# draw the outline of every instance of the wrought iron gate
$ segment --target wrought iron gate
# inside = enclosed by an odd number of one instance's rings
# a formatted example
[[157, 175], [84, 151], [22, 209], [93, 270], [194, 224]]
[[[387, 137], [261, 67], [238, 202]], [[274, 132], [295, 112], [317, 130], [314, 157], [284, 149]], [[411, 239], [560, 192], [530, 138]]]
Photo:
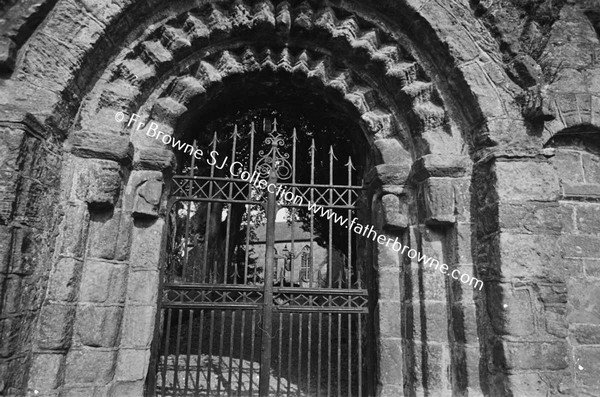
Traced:
[[[219, 158], [216, 134], [211, 145], [212, 153], [204, 170], [193, 157], [186, 173], [174, 177], [167, 221], [166, 246], [162, 267], [159, 318], [153, 350], [149, 390], [161, 396], [266, 396], [271, 395], [322, 396], [361, 396], [365, 394], [365, 339], [363, 330], [366, 322], [368, 294], [361, 280], [361, 267], [356, 258], [358, 236], [342, 225], [354, 217], [362, 187], [357, 184], [351, 160], [344, 166], [343, 184], [333, 151], [318, 158], [314, 142], [299, 152], [295, 129], [292, 135], [279, 134], [276, 126], [263, 128], [264, 143], [255, 157], [255, 140], [260, 137], [253, 124], [249, 133], [242, 136], [236, 129], [229, 139], [230, 158]], [[316, 215], [306, 207], [309, 201], [331, 211], [329, 218]], [[329, 166], [327, 182], [316, 181], [316, 166]], [[276, 222], [278, 214], [286, 218], [286, 222]]]

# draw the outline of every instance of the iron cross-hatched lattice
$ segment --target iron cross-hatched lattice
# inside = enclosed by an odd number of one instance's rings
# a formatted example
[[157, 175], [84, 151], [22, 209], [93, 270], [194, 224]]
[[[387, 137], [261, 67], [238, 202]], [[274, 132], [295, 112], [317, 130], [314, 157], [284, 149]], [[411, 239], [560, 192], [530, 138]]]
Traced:
[[[352, 231], [308, 210], [308, 203], [314, 203], [346, 219], [356, 216], [363, 187], [352, 182], [356, 177], [352, 160], [340, 164], [332, 147], [318, 162], [326, 168], [317, 174], [317, 147], [313, 138], [304, 147], [302, 176], [298, 172], [299, 139], [295, 129], [290, 135], [280, 131], [276, 122], [271, 127], [266, 123], [260, 135], [253, 123], [248, 134], [241, 134], [236, 126], [231, 136], [219, 140], [216, 133], [205, 152], [222, 153], [228, 150], [227, 161], [204, 164], [191, 157], [186, 173], [174, 176], [168, 207], [167, 230], [161, 274], [160, 324], [155, 331], [150, 379], [152, 393], [163, 396], [215, 396], [336, 395], [361, 396], [365, 394], [364, 337], [369, 295], [362, 280], [362, 265], [356, 254], [360, 239]], [[299, 199], [290, 200], [240, 176], [242, 170], [275, 186]], [[287, 222], [276, 222], [278, 210], [287, 209]]]

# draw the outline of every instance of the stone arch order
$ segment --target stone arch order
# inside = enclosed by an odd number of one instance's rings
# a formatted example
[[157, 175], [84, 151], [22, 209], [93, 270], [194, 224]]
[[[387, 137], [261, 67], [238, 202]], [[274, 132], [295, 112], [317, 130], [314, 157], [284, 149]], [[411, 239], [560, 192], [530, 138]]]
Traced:
[[[514, 105], [512, 111], [504, 93], [493, 90], [495, 95], [489, 94], [490, 81], [505, 80], [494, 61], [485, 54], [479, 62], [476, 58], [478, 51], [482, 53], [493, 51], [488, 45], [483, 52], [472, 42], [466, 31], [451, 30], [451, 24], [443, 24], [444, 20], [455, 18], [453, 11], [436, 4], [420, 7], [401, 4], [395, 7], [348, 3], [329, 7], [325, 2], [325, 9], [335, 9], [345, 14], [358, 14], [393, 33], [394, 38], [410, 44], [411, 52], [419, 54], [419, 59], [427, 59], [428, 68], [449, 76], [455, 73], [457, 78], [452, 81], [436, 79], [445, 89], [443, 95], [451, 104], [456, 103], [469, 112], [459, 112], [453, 116], [456, 120], [465, 116], [478, 114], [479, 106], [474, 101], [480, 100], [483, 116], [498, 119], [514, 116]], [[52, 17], [64, 21], [63, 27], [73, 32], [73, 46], [68, 48], [51, 40], [59, 25], [49, 24], [30, 40], [29, 45], [23, 47], [15, 75], [18, 80], [27, 80], [30, 73], [39, 76], [38, 87], [46, 89], [44, 93], [50, 103], [63, 108], [68, 105], [52, 98], [52, 92], [62, 93], [65, 98], [82, 97], [87, 91], [84, 81], [90, 77], [90, 69], [98, 61], [103, 65], [105, 57], [98, 55], [114, 44], [132, 42], [130, 20], [134, 14], [138, 23], [152, 23], [164, 16], [187, 8], [182, 2], [164, 3], [133, 3], [127, 6], [119, 6], [100, 3], [91, 6], [78, 16], [77, 21], [67, 16], [76, 13], [78, 5], [60, 1], [55, 8]], [[242, 3], [236, 3], [238, 24], [226, 23], [216, 33], [223, 34], [229, 28], [237, 26], [247, 27], [257, 23], [266, 26], [274, 24], [287, 28], [298, 26], [302, 29], [311, 29], [323, 27], [317, 19], [324, 15], [320, 9], [306, 2], [300, 4], [280, 3], [285, 6], [276, 8], [271, 2], [260, 2], [253, 7]], [[64, 59], [59, 63], [60, 77], [51, 70], [55, 67], [39, 61], [35, 52], [29, 49], [40, 49], [40, 53], [51, 58]], [[469, 121], [461, 123], [470, 132], [481, 123], [481, 116], [469, 117]], [[367, 31], [365, 37], [354, 37], [367, 42], [378, 35], [372, 31]], [[213, 21], [224, 20], [222, 12], [215, 12]], [[448, 64], [453, 71], [439, 69], [435, 64]], [[74, 79], [71, 70], [80, 70], [82, 75]], [[344, 26], [350, 36], [354, 33], [352, 26]], [[51, 77], [53, 82], [51, 86], [45, 83], [45, 77]], [[451, 95], [461, 96], [461, 101], [452, 101]], [[49, 120], [52, 125], [61, 125], [59, 120]], [[464, 10], [460, 10], [461, 17], [469, 19]], [[44, 50], [48, 47], [56, 47], [54, 52]], [[434, 51], [428, 53], [421, 43]], [[380, 12], [388, 13], [388, 17], [381, 17]], [[472, 91], [474, 96], [462, 95]], [[455, 36], [456, 40], [450, 40], [447, 36]], [[462, 45], [455, 44], [459, 38]], [[447, 54], [448, 50], [452, 52], [452, 57]]]
[[[350, 68], [335, 68], [330, 56], [319, 54], [309, 54], [306, 50], [296, 51], [285, 48], [278, 50], [264, 48], [259, 51], [246, 47], [235, 51], [225, 50], [215, 54], [211, 59], [198, 60], [186, 66], [186, 72], [167, 80], [152, 96], [147, 102], [149, 106], [141, 105], [139, 114], [160, 123], [166, 128], [175, 127], [175, 123], [189, 107], [197, 113], [202, 106], [214, 98], [214, 93], [225, 89], [228, 85], [227, 80], [238, 77], [242, 79], [257, 80], [264, 79], [267, 74], [274, 76], [289, 76], [301, 90], [315, 91], [334, 102], [339, 103], [344, 112], [351, 113], [361, 120], [366, 133], [371, 139], [395, 137], [398, 124], [394, 115], [378, 98], [377, 90], [371, 87], [357, 74]], [[115, 124], [114, 115], [119, 109], [107, 108], [102, 111], [112, 115], [111, 126], [115, 128], [127, 127], [127, 123]], [[74, 141], [79, 141], [78, 134], [85, 135], [88, 130], [74, 131]]]
[[[117, 71], [106, 68], [113, 73], [122, 73], [127, 78], [133, 78], [131, 67], [136, 73], [136, 85], [152, 85], [160, 81], [161, 71], [170, 67], [179, 55], [195, 50], [207, 42], [213, 42], [217, 39], [229, 39], [256, 32], [264, 37], [271, 34], [283, 41], [296, 35], [300, 40], [310, 37], [310, 41], [327, 41], [331, 47], [345, 49], [348, 59], [361, 54], [366, 54], [367, 67], [373, 74], [382, 76], [381, 87], [388, 85], [396, 97], [395, 102], [406, 102], [407, 117], [412, 117], [411, 129], [417, 134], [443, 125], [445, 116], [439, 97], [429, 78], [415, 60], [415, 49], [397, 44], [410, 41], [404, 36], [397, 38], [397, 32], [391, 33], [383, 25], [372, 22], [375, 17], [360, 18], [353, 14], [351, 7], [347, 9], [337, 6], [313, 7], [305, 3], [295, 6], [285, 3], [274, 4], [264, 2], [252, 7], [241, 3], [234, 6], [220, 4], [207, 16], [200, 18], [195, 16], [193, 10], [181, 12], [181, 7], [172, 7], [178, 10], [178, 18], [167, 18], [156, 25], [158, 29], [150, 29], [147, 35], [133, 42], [132, 49], [140, 57], [121, 54], [115, 56], [125, 58]], [[24, 55], [17, 76], [26, 76], [23, 72], [39, 66], [31, 64]], [[121, 94], [135, 97], [130, 99], [137, 100], [134, 87]], [[86, 91], [71, 89], [75, 95], [84, 95]], [[116, 92], [108, 92], [104, 99], [112, 99]], [[121, 102], [125, 99], [117, 95], [113, 102]], [[94, 125], [98, 121], [96, 117], [88, 121]], [[102, 98], [91, 98], [87, 95], [90, 100], [102, 101]], [[85, 117], [81, 120], [82, 126], [86, 127]], [[39, 69], [41, 75], [46, 73]]]
[[[175, 122], [183, 117], [186, 108], [183, 104], [193, 104], [192, 108], [201, 111], [202, 107], [195, 103], [194, 96], [209, 97], [205, 102], [210, 102], [210, 93], [215, 90], [219, 92], [227, 89], [222, 86], [227, 86], [231, 77], [226, 74], [218, 75], [213, 84], [206, 84], [206, 89], [202, 90], [202, 94], [196, 91], [195, 95], [177, 95], [193, 87], [198, 87], [198, 82], [194, 77], [188, 76], [183, 76], [178, 80], [173, 81], [169, 86], [172, 89], [166, 91], [170, 95], [156, 101], [156, 106], [151, 109], [151, 119], [155, 120], [161, 124], [161, 129], [170, 134], [170, 124], [177, 128], [173, 133], [177, 136], [179, 131], [185, 130], [185, 127]], [[346, 109], [350, 113], [354, 112], [359, 120], [360, 108], [353, 102], [348, 100], [335, 89], [333, 90], [339, 98], [338, 100], [347, 103]], [[217, 69], [213, 66], [209, 64], [199, 65], [200, 74], [213, 71], [212, 76], [216, 76]], [[326, 90], [329, 86], [323, 83], [322, 78], [316, 78], [319, 84], [314, 84], [322, 90]], [[231, 70], [226, 64], [221, 63], [221, 70]], [[142, 136], [137, 137], [133, 136], [134, 143], [140, 142], [135, 138], [144, 139], [148, 139]], [[143, 152], [145, 148], [141, 144], [136, 146]], [[140, 171], [134, 171], [132, 175], [136, 176], [140, 175]], [[184, 99], [182, 104], [173, 98]], [[134, 161], [134, 165], [142, 165], [142, 161], [138, 162]], [[248, 72], [248, 79], [252, 78], [252, 73]], [[371, 129], [365, 127], [365, 131], [371, 132]], [[271, 75], [275, 71], [271, 71], [267, 76]], [[338, 81], [341, 85], [344, 81]], [[137, 132], [134, 125], [134, 133]], [[136, 152], [136, 156], [141, 153]], [[117, 383], [117, 387], [122, 387]], [[216, 59], [222, 59], [221, 56]], [[310, 87], [314, 90], [316, 87]]]
[[[239, 53], [252, 56], [257, 62], [249, 62], [247, 68], [239, 62], [242, 57], [226, 50], [216, 55], [212, 62], [200, 61], [190, 69], [192, 75], [183, 75], [162, 86], [167, 88], [162, 91], [161, 98], [151, 101], [154, 105], [149, 109], [148, 120], [154, 120], [161, 124], [161, 130], [179, 137], [186, 129], [186, 125], [177, 121], [189, 117], [186, 113], [202, 113], [204, 104], [210, 103], [219, 95], [228, 90], [232, 79], [239, 75], [248, 80], [257, 79], [270, 81], [275, 74], [281, 74], [285, 77], [291, 75], [306, 81], [314, 80], [308, 90], [326, 95], [327, 90], [332, 91], [334, 99], [341, 103], [338, 111], [363, 121], [363, 132], [370, 137], [370, 141], [383, 138], [391, 138], [383, 131], [379, 137], [377, 125], [364, 116], [370, 104], [364, 98], [362, 102], [353, 99], [352, 94], [357, 82], [352, 81], [350, 73], [343, 73], [331, 69], [328, 58], [316, 59], [308, 58], [306, 52], [301, 52], [296, 59], [284, 50], [277, 52], [267, 49], [258, 54], [244, 47]], [[136, 156], [149, 157], [143, 154], [145, 148], [142, 141], [148, 139], [143, 136], [143, 131], [137, 132], [134, 124], [132, 139], [136, 147]], [[409, 154], [396, 143], [396, 148], [408, 158]], [[141, 164], [140, 157], [134, 157], [134, 167]], [[393, 150], [394, 146], [386, 149]], [[391, 143], [393, 139], [387, 139]]]
[[[247, 16], [241, 22], [238, 9], [224, 11], [215, 7], [208, 16], [205, 11], [192, 10], [166, 20], [117, 57], [117, 61], [108, 67], [104, 77], [110, 84], [104, 84], [101, 92], [91, 92], [87, 99], [91, 104], [91, 116], [84, 111], [80, 122], [83, 129], [94, 128], [101, 116], [94, 111], [100, 103], [111, 102], [119, 108], [132, 111], [143, 99], [148, 87], [161, 82], [174, 72], [173, 67], [190, 67], [185, 55], [196, 52], [210, 53], [228, 47], [228, 41], [235, 40], [233, 45], [238, 46], [246, 40], [260, 43], [265, 41], [265, 35], [273, 34], [272, 42], [279, 45], [283, 40], [289, 45], [307, 49], [321, 47], [346, 60], [374, 85], [379, 85], [378, 93], [401, 121], [394, 127], [392, 121], [386, 121], [388, 133], [394, 133], [397, 128], [405, 144], [413, 140], [423, 140], [421, 152], [458, 150], [460, 137], [450, 126], [438, 93], [416, 61], [404, 48], [393, 42], [387, 33], [371, 26], [361, 28], [354, 15], [343, 19], [338, 18], [330, 7], [314, 10], [298, 6], [296, 18], [291, 22], [284, 16], [290, 13], [287, 3], [280, 3], [274, 11], [274, 6], [265, 3], [263, 8], [254, 9], [255, 14]], [[226, 74], [236, 72], [236, 68], [254, 66], [231, 63], [221, 59], [231, 70], [219, 71], [217, 64], [213, 69]], [[378, 119], [390, 118], [375, 108], [369, 116]], [[371, 90], [362, 94], [358, 92], [349, 93], [362, 102]], [[284, 57], [278, 60], [277, 68], [286, 67], [286, 62], [295, 61]], [[428, 148], [436, 143], [436, 139], [446, 147]], [[110, 114], [110, 106], [106, 106], [103, 111]]]
[[[368, 18], [351, 15], [354, 9], [329, 6], [315, 8], [305, 2], [291, 8], [288, 3], [271, 4], [264, 2], [251, 7], [239, 2], [235, 7], [214, 7], [208, 16], [196, 15], [192, 12], [178, 12], [179, 18], [166, 18], [150, 28], [148, 34], [134, 41], [107, 66], [105, 74], [94, 80], [81, 71], [77, 82], [64, 76], [55, 79], [54, 91], [86, 96], [70, 134], [69, 146], [77, 157], [97, 157], [123, 161], [130, 155], [130, 138], [128, 130], [114, 124], [114, 111], [140, 111], [172, 127], [194, 98], [198, 98], [236, 74], [251, 75], [253, 64], [244, 64], [244, 55], [246, 39], [260, 47], [274, 46], [270, 56], [254, 53], [258, 67], [291, 74], [296, 71], [306, 78], [318, 80], [320, 86], [332, 88], [351, 111], [361, 115], [367, 131], [382, 140], [373, 142], [379, 157], [376, 162], [395, 166], [409, 150], [414, 157], [430, 153], [445, 153], [445, 146], [433, 147], [436, 142], [451, 142], [454, 154], [461, 154], [461, 138], [453, 121], [446, 113], [442, 99], [452, 97], [452, 90], [440, 93], [412, 54], [413, 50], [398, 45], [401, 40], [389, 33], [371, 12]], [[129, 280], [147, 278], [152, 285], [154, 272], [145, 268], [154, 262], [152, 245], [159, 232], [160, 221], [148, 221], [159, 216], [163, 174], [143, 169], [150, 163], [153, 169], [168, 168], [156, 165], [160, 154], [146, 150], [134, 140], [134, 170], [122, 168], [127, 178], [123, 198], [76, 193], [76, 198], [98, 209], [121, 205], [119, 222], [126, 222], [126, 215], [134, 214], [134, 228], [123, 226], [133, 242], [130, 258], [136, 257]], [[92, 383], [104, 388], [109, 383], [113, 393], [124, 393], [127, 387], [140, 387], [139, 374], [129, 374], [128, 380], [110, 378], [110, 360], [116, 358], [118, 372], [124, 370], [132, 358], [147, 360], [145, 335], [131, 336], [123, 328], [118, 354], [114, 344], [101, 338], [86, 341], [87, 346], [99, 346], [106, 349], [87, 354], [75, 352], [66, 358], [66, 380], [72, 388]], [[153, 299], [134, 290], [126, 299], [124, 321], [145, 321], [152, 308], [145, 303]], [[83, 160], [73, 160], [87, 170], [88, 166], [93, 170], [89, 179], [107, 180], [109, 185], [119, 185], [114, 178], [120, 167], [111, 161]], [[408, 193], [390, 185], [403, 183], [408, 173], [406, 165], [389, 172], [390, 180], [378, 182], [387, 185], [385, 195], [394, 204]], [[16, 73], [16, 79], [22, 81], [35, 69], [43, 76], [53, 71], [39, 67], [25, 53]], [[100, 371], [100, 380], [91, 373], [82, 378], [75, 375], [75, 369], [87, 360], [106, 362], [106, 371]], [[188, 66], [195, 66], [194, 75], [175, 79]], [[342, 59], [351, 73], [336, 69], [335, 59]], [[403, 225], [390, 219], [399, 214], [385, 213], [385, 222]], [[56, 14], [64, 15], [66, 3], [60, 2]], [[94, 89], [86, 90], [84, 81], [95, 81]], [[292, 54], [286, 56], [282, 42], [288, 44]], [[233, 18], [235, 10], [243, 10], [241, 19]], [[102, 315], [120, 317], [106, 308]], [[63, 127], [59, 118], [49, 124]], [[105, 253], [113, 260], [119, 261], [113, 253]], [[397, 133], [405, 149], [394, 139]], [[85, 178], [77, 174], [75, 185]], [[200, 59], [192, 59], [195, 52], [201, 53]], [[422, 135], [424, 143], [415, 144]], [[297, 48], [306, 51], [306, 59]], [[110, 317], [99, 317], [110, 323]], [[233, 20], [245, 22], [234, 25]], [[83, 214], [87, 210], [77, 207]]]
[[[246, 47], [235, 53], [226, 50], [220, 53], [211, 61], [199, 61], [192, 66], [192, 72], [172, 79], [148, 110], [148, 115], [151, 119], [161, 123], [167, 132], [176, 127], [175, 122], [183, 119], [189, 121], [191, 116], [186, 113], [201, 113], [204, 105], [210, 102], [227, 90], [231, 80], [237, 78], [250, 81], [258, 81], [273, 78], [290, 77], [299, 91], [311, 92], [326, 98], [341, 112], [353, 117], [360, 123], [364, 133], [364, 138], [371, 142], [378, 139], [396, 139], [396, 117], [378, 99], [377, 91], [366, 84], [351, 70], [334, 68], [328, 56], [309, 56], [305, 50], [295, 55], [290, 54], [287, 48], [277, 52], [267, 48], [259, 52]], [[407, 162], [410, 158], [408, 152], [401, 149], [397, 157], [404, 156]], [[177, 125], [178, 131], [185, 128], [181, 125]]]

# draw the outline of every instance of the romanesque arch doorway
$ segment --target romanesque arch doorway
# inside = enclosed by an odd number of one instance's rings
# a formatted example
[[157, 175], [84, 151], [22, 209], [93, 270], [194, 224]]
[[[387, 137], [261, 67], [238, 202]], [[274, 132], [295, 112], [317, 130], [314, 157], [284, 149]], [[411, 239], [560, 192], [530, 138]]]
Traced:
[[369, 319], [369, 294], [365, 282], [364, 243], [347, 225], [360, 220], [360, 202], [366, 202], [360, 171], [354, 163], [346, 141], [298, 131], [291, 126], [281, 126], [265, 119], [263, 123], [237, 126], [213, 135], [211, 140], [195, 140], [181, 160], [180, 172], [173, 178], [169, 202], [162, 265], [160, 306], [149, 377], [149, 390], [159, 396], [190, 395], [274, 395], [327, 395], [360, 396], [367, 394], [371, 348], [366, 336]]

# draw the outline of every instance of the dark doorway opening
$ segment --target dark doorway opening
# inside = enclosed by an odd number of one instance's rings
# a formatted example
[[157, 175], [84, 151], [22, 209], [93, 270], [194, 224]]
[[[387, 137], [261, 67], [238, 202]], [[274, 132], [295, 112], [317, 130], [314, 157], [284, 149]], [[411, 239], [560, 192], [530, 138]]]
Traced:
[[[209, 139], [194, 139], [192, 148], [202, 150], [203, 156], [181, 156], [178, 175], [173, 178], [163, 256], [159, 326], [156, 331], [149, 389], [162, 396], [185, 395], [328, 395], [359, 396], [368, 394], [367, 373], [371, 347], [366, 339], [369, 316], [369, 295], [364, 281], [365, 257], [358, 254], [364, 244], [348, 225], [365, 201], [361, 165], [352, 162], [353, 145], [348, 136], [324, 127], [319, 130], [307, 120], [271, 109], [259, 109], [210, 123], [206, 127], [218, 131]], [[320, 211], [309, 210], [310, 203], [318, 204]]]

